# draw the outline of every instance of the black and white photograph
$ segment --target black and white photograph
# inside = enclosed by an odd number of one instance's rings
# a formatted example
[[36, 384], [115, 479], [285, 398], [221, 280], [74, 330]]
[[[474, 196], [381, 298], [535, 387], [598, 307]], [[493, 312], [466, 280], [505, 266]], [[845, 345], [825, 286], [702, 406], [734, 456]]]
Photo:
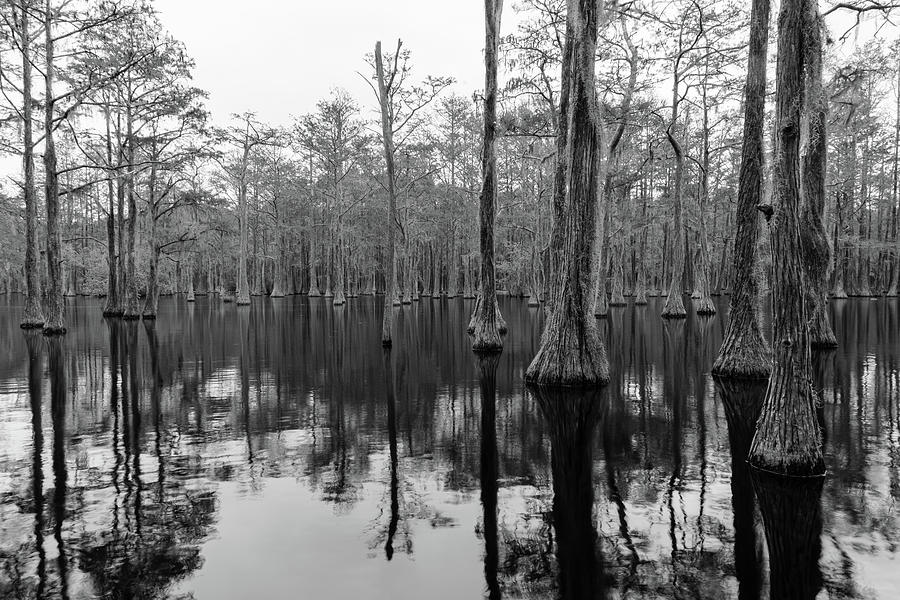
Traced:
[[895, 600], [900, 597], [900, 2], [892, 0], [454, 0], [0, 0], [0, 600]]

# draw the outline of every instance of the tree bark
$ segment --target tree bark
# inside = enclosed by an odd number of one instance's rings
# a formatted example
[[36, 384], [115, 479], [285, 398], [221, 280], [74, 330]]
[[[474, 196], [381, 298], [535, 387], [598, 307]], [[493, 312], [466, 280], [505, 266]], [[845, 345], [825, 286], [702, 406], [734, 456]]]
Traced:
[[744, 93], [745, 115], [736, 217], [736, 229], [733, 257], [733, 283], [728, 326], [718, 355], [712, 369], [713, 374], [728, 377], [767, 378], [771, 371], [771, 350], [761, 331], [759, 320], [759, 285], [756, 275], [757, 260], [756, 251], [759, 232], [757, 207], [762, 199], [762, 172], [764, 160], [764, 111], [766, 87], [766, 68], [770, 4], [770, 0], [752, 0], [747, 78]]
[[[807, 284], [803, 265], [800, 227], [800, 155], [801, 100], [803, 96], [805, 3], [812, 0], [783, 0], [779, 16], [776, 85], [776, 123], [774, 179], [774, 195], [777, 205], [769, 219], [773, 266], [772, 305], [774, 344], [774, 364], [762, 413], [752, 445], [749, 460], [756, 467], [782, 475], [819, 475], [824, 473], [824, 461], [821, 448], [821, 435], [815, 413], [816, 395], [811, 384], [811, 361], [808, 324], [804, 290]], [[769, 217], [772, 213], [771, 207], [760, 207]]]
[[[396, 254], [396, 233], [397, 223], [394, 154], [392, 110], [388, 87], [388, 83], [385, 79], [384, 67], [380, 40], [375, 46], [376, 75], [378, 82], [379, 99], [381, 114], [383, 142], [386, 165], [386, 170], [389, 206], [388, 211], [388, 271], [386, 279], [386, 290], [384, 302], [382, 324], [382, 346], [389, 347], [392, 343], [392, 331], [393, 313], [392, 302], [397, 293]], [[401, 43], [398, 39], [398, 52]], [[395, 70], [398, 65], [392, 65]]]
[[[124, 318], [130, 320], [140, 319], [142, 309], [139, 298], [136, 274], [136, 264], [137, 212], [135, 188], [135, 177], [133, 171], [125, 177], [125, 192], [127, 196], [128, 210], [128, 216], [126, 222], [128, 239], [126, 253], [126, 288]], [[131, 88], [129, 84], [129, 96], [126, 111], [126, 150], [127, 162], [130, 170], [134, 170], [135, 160], [135, 142]]]
[[822, 88], [822, 24], [818, 9], [814, 2], [807, 2], [804, 13], [806, 94], [804, 105], [808, 132], [805, 153], [802, 159], [802, 193], [804, 197], [800, 228], [804, 264], [809, 283], [805, 291], [810, 331], [810, 343], [812, 347], [833, 348], [838, 345], [826, 311], [826, 298], [829, 273], [831, 266], [831, 251], [824, 225], [826, 160], [827, 148], [827, 99]]
[[249, 218], [247, 174], [250, 150], [249, 142], [245, 139], [242, 153], [240, 169], [240, 178], [238, 182], [238, 195], [240, 230], [236, 305], [250, 305], [250, 298], [247, 264], [248, 256], [248, 218]]
[[47, 335], [60, 335], [66, 333], [64, 318], [64, 302], [62, 286], [62, 270], [61, 237], [59, 227], [59, 188], [57, 166], [57, 157], [54, 136], [54, 110], [55, 106], [53, 88], [55, 75], [54, 54], [53, 21], [50, 0], [46, 0], [44, 13], [45, 45], [45, 90], [44, 141], [45, 197], [47, 220], [47, 258], [49, 282], [46, 317], [43, 332]]
[[22, 90], [23, 98], [23, 153], [25, 220], [26, 230], [25, 267], [26, 292], [24, 316], [20, 326], [24, 329], [34, 329], [42, 327], [45, 321], [41, 303], [41, 283], [39, 261], [37, 207], [37, 199], [35, 193], [35, 176], [33, 130], [32, 66], [29, 12], [30, 8], [28, 0], [20, 0], [20, 40], [23, 68], [22, 74], [23, 80]]
[[605, 180], [602, 171], [604, 142], [595, 83], [595, 56], [601, 7], [593, 0], [568, 0], [567, 29], [572, 31], [571, 45], [572, 51], [571, 72], [561, 78], [570, 81], [568, 140], [566, 144], [567, 186], [564, 211], [562, 256], [553, 282], [551, 307], [537, 354], [526, 371], [526, 380], [536, 384], [573, 386], [605, 384], [609, 379], [609, 366], [594, 313], [599, 260], [597, 244], [599, 184]]
[[496, 147], [496, 106], [497, 102], [499, 37], [503, 0], [485, 0], [485, 30], [486, 36], [485, 63], [484, 133], [483, 140], [482, 163], [483, 181], [480, 200], [480, 249], [481, 253], [480, 276], [480, 292], [473, 315], [475, 319], [473, 337], [473, 350], [481, 352], [494, 352], [502, 349], [503, 345], [497, 316], [499, 311], [497, 303], [494, 257], [494, 222], [496, 210], [495, 206], [498, 187]]
[[900, 291], [900, 62], [897, 66], [896, 110], [893, 153], [892, 192], [894, 216], [894, 240], [893, 273], [887, 296], [897, 296]]
[[[119, 293], [120, 284], [118, 280], [118, 262], [117, 249], [121, 253], [121, 238], [117, 246], [116, 221], [115, 188], [113, 178], [109, 177], [107, 182], [108, 212], [106, 221], [107, 241], [108, 280], [107, 285], [107, 296], [103, 312], [103, 317], [119, 317], [123, 314]], [[113, 167], [112, 136], [110, 108], [108, 102], [104, 107], [104, 112], [106, 131], [106, 155], [108, 166]]]
[[679, 73], [676, 67], [673, 88], [673, 95], [672, 116], [666, 132], [667, 138], [675, 154], [675, 166], [673, 188], [673, 195], [675, 200], [673, 225], [674, 229], [672, 272], [667, 299], [662, 314], [662, 318], [686, 318], [687, 314], [683, 300], [683, 279], [685, 267], [685, 235], [683, 221], [683, 192], [684, 158], [682, 147], [680, 143], [676, 138], [674, 129], [677, 123], [679, 100]]

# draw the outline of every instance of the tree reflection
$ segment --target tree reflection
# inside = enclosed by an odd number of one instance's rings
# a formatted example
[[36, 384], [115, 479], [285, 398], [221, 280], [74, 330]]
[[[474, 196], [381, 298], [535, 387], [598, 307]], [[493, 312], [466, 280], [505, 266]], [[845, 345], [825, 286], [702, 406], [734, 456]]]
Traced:
[[731, 451], [731, 484], [734, 531], [735, 572], [739, 586], [739, 599], [752, 600], [762, 597], [762, 540], [757, 537], [756, 505], [751, 478], [750, 467], [746, 461], [755, 430], [755, 426], [766, 391], [766, 382], [748, 382], [715, 378], [716, 386], [722, 401], [727, 421], [729, 446]]
[[[202, 566], [199, 545], [209, 534], [214, 522], [216, 505], [214, 493], [204, 488], [187, 490], [181, 478], [165, 479], [166, 459], [158, 439], [165, 429], [159, 409], [161, 372], [155, 324], [145, 326], [152, 372], [151, 397], [154, 407], [154, 427], [157, 436], [155, 461], [159, 470], [155, 483], [142, 483], [141, 422], [141, 384], [143, 380], [138, 371], [138, 349], [137, 324], [110, 321], [109, 329], [111, 386], [110, 399], [114, 416], [113, 452], [115, 457], [111, 474], [113, 494], [110, 522], [98, 529], [87, 529], [77, 540], [79, 568], [90, 577], [94, 596], [105, 598], [167, 598], [173, 584]], [[118, 448], [120, 437], [125, 447], [124, 458]], [[121, 395], [118, 384], [121, 374]]]
[[564, 600], [606, 598], [604, 572], [593, 515], [594, 494], [592, 477], [594, 432], [600, 417], [601, 394], [596, 390], [560, 390], [529, 386], [529, 391], [537, 399], [546, 422], [551, 445], [551, 467], [553, 483], [553, 522], [556, 535], [556, 547], [558, 567], [559, 595]]
[[480, 454], [481, 476], [481, 499], [483, 511], [483, 532], [485, 545], [484, 568], [489, 599], [494, 600], [501, 598], [501, 593], [498, 577], [498, 565], [499, 557], [497, 513], [498, 505], [498, 458], [496, 424], [496, 376], [500, 353], [476, 354], [476, 360], [479, 372], [479, 382], [481, 394], [481, 450]]
[[822, 525], [821, 498], [824, 478], [785, 478], [752, 468], [751, 475], [764, 523], [769, 554], [770, 584], [770, 600], [814, 600], [822, 587], [822, 575], [819, 565]]
[[395, 384], [391, 359], [391, 351], [389, 347], [384, 349], [385, 380], [387, 415], [387, 422], [390, 462], [390, 517], [385, 545], [385, 554], [388, 561], [393, 558], [394, 550], [394, 538], [396, 534], [399, 520], [398, 461], [396, 412], [396, 403]]
[[66, 543], [63, 537], [63, 526], [66, 516], [66, 500], [68, 473], [66, 463], [66, 394], [65, 359], [63, 340], [60, 336], [50, 336], [48, 340], [48, 363], [51, 391], [51, 413], [53, 429], [53, 455], [54, 491], [53, 503], [54, 523], [54, 536], [57, 546], [57, 566], [60, 583], [60, 595], [64, 600], [68, 599], [68, 563]]

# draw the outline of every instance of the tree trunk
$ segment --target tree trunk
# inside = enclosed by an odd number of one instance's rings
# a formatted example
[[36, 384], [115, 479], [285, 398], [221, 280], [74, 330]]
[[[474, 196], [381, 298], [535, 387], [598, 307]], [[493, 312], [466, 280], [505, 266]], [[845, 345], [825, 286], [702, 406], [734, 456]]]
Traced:
[[[121, 231], [120, 233], [117, 248], [115, 192], [113, 178], [109, 177], [107, 181], [108, 211], [106, 223], [107, 237], [107, 255], [108, 269], [107, 296], [103, 312], [103, 317], [120, 317], [123, 313], [120, 295], [120, 285], [118, 279], [118, 259], [117, 250], [121, 253]], [[106, 131], [106, 154], [108, 166], [113, 167], [112, 137], [110, 109], [108, 103], [104, 108], [104, 112]], [[121, 154], [117, 152], [117, 158]]]
[[808, 322], [804, 292], [807, 283], [804, 271], [800, 230], [800, 155], [801, 99], [803, 95], [804, 31], [807, 26], [817, 26], [805, 17], [805, 0], [783, 0], [779, 16], [776, 85], [776, 121], [779, 125], [775, 136], [774, 197], [777, 201], [773, 216], [772, 207], [763, 207], [769, 220], [773, 264], [772, 307], [774, 342], [774, 365], [749, 459], [754, 466], [781, 475], [819, 475], [824, 473], [824, 461], [821, 448], [821, 435], [815, 413], [816, 396], [811, 384], [811, 363]]
[[32, 66], [29, 15], [30, 5], [24, 0], [20, 0], [20, 42], [23, 64], [23, 84], [22, 88], [23, 98], [23, 155], [26, 244], [25, 251], [25, 270], [26, 292], [24, 315], [21, 324], [22, 329], [34, 329], [42, 327], [45, 321], [41, 303], [41, 283], [39, 261], [37, 206], [35, 187], [33, 125]]
[[246, 181], [250, 147], [245, 140], [242, 156], [240, 178], [238, 184], [239, 224], [240, 230], [236, 300], [236, 305], [250, 305], [250, 294], [248, 276], [248, 225], [249, 211], [247, 193], [248, 193]]
[[480, 292], [473, 315], [475, 319], [473, 337], [473, 350], [483, 352], [502, 350], [502, 343], [497, 316], [499, 311], [496, 294], [496, 281], [494, 259], [494, 223], [496, 210], [495, 206], [498, 187], [496, 148], [496, 111], [498, 84], [498, 63], [499, 37], [503, 0], [485, 0], [485, 22], [486, 28], [484, 122], [482, 165], [483, 181], [480, 200]]
[[831, 267], [831, 251], [824, 225], [826, 156], [827, 150], [827, 99], [822, 88], [822, 45], [821, 34], [823, 25], [816, 7], [811, 3], [806, 10], [807, 23], [805, 51], [806, 59], [806, 92], [805, 107], [808, 132], [805, 153], [802, 159], [802, 191], [804, 198], [800, 229], [804, 263], [809, 283], [805, 291], [810, 332], [810, 343], [812, 347], [829, 348], [837, 347], [837, 340], [830, 324], [826, 308], [826, 299], [829, 271]]
[[[145, 302], [142, 315], [144, 319], [155, 319], [157, 314], [159, 293], [158, 268], [161, 251], [157, 235], [158, 208], [156, 194], [157, 167], [154, 159], [154, 164], [151, 166], [148, 185], [148, 203], [150, 215], [149, 224], [149, 240], [150, 254], [148, 278]], [[154, 140], [151, 150], [153, 158], [157, 159], [156, 144]]]
[[900, 182], [900, 63], [897, 67], [896, 110], [893, 155], [892, 190], [894, 217], [894, 241], [893, 274], [887, 296], [897, 296], [900, 291], [900, 187], [897, 186]]
[[[137, 285], [135, 258], [137, 232], [136, 228], [137, 218], [137, 212], [135, 188], [135, 177], [132, 171], [125, 178], [125, 189], [128, 205], [127, 230], [128, 238], [126, 254], [126, 292], [124, 318], [131, 320], [140, 319], [142, 308], [140, 303]], [[133, 113], [130, 97], [126, 109], [126, 141], [127, 163], [131, 171], [135, 167], [135, 139], [133, 127]]]
[[673, 193], [675, 203], [674, 208], [674, 235], [673, 246], [674, 254], [671, 269], [671, 279], [667, 299], [662, 314], [662, 318], [685, 318], [687, 314], [683, 300], [683, 278], [685, 267], [685, 236], [682, 213], [683, 209], [683, 188], [684, 158], [681, 143], [676, 139], [674, 129], [677, 124], [679, 97], [679, 92], [678, 88], [680, 76], [676, 68], [673, 86], [672, 116], [666, 134], [669, 142], [675, 154], [674, 186]]
[[563, 227], [563, 249], [553, 283], [551, 310], [546, 322], [537, 354], [526, 371], [526, 381], [544, 385], [593, 385], [606, 383], [609, 379], [609, 367], [596, 320], [593, 315], [599, 263], [597, 229], [599, 215], [598, 188], [605, 178], [602, 172], [604, 142], [595, 83], [595, 56], [600, 7], [592, 0], [568, 0], [567, 27], [574, 35], [565, 42], [572, 52], [571, 73], [561, 78], [571, 84], [568, 113], [571, 121], [566, 148], [568, 165]]
[[[396, 209], [396, 201], [392, 111], [391, 100], [385, 76], [380, 40], [375, 46], [376, 76], [378, 80], [379, 99], [381, 114], [383, 142], [385, 157], [389, 206], [388, 211], [388, 271], [386, 279], [386, 291], [383, 308], [382, 331], [382, 346], [389, 347], [392, 343], [392, 330], [393, 314], [392, 301], [397, 293], [396, 282], [396, 230], [398, 219]], [[398, 52], [400, 44], [398, 40]], [[393, 69], [398, 68], [396, 64]]]
[[739, 177], [732, 276], [733, 284], [728, 325], [721, 348], [712, 369], [713, 374], [728, 377], [767, 378], [771, 370], [771, 351], [761, 331], [759, 320], [759, 284], [757, 278], [757, 244], [759, 233], [757, 207], [762, 199], [762, 173], [764, 158], [764, 110], [766, 86], [766, 62], [770, 8], [770, 0], [752, 0], [747, 78], [745, 86], [745, 115], [741, 162]]
[[62, 286], [62, 270], [61, 237], [59, 227], [59, 188], [57, 166], [57, 158], [54, 137], [54, 114], [53, 89], [55, 73], [54, 56], [54, 47], [51, 5], [50, 0], [46, 0], [44, 17], [45, 41], [45, 96], [44, 141], [45, 197], [47, 220], [47, 259], [49, 283], [46, 317], [43, 330], [46, 335], [60, 335], [66, 333], [64, 318], [64, 302]]
[[188, 290], [187, 295], [187, 302], [195, 302], [194, 272], [193, 262], [189, 262], [187, 269]]

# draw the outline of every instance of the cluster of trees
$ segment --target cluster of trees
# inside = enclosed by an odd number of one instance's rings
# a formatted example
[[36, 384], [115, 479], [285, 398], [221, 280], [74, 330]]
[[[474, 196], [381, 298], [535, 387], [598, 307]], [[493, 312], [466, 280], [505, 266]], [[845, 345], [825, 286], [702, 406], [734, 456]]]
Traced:
[[[734, 319], [715, 370], [720, 375], [759, 377], [775, 372], [767, 403], [776, 429], [791, 420], [779, 412], [805, 405], [802, 421], [813, 431], [808, 347], [836, 344], [824, 307], [827, 296], [897, 294], [900, 281], [898, 170], [900, 123], [900, 46], [873, 39], [851, 56], [825, 55], [824, 21], [814, 0], [792, 0], [780, 6], [774, 112], [766, 112], [769, 3], [676, 0], [657, 11], [578, 0], [525, 0], [516, 32], [500, 40], [501, 2], [486, 1], [485, 88], [482, 97], [457, 95], [449, 77], [414, 77], [410, 52], [401, 45], [367, 56], [375, 119], [345, 92], [336, 91], [285, 128], [262, 122], [251, 113], [234, 115], [226, 127], [212, 127], [203, 108], [204, 93], [191, 85], [191, 59], [160, 23], [151, 3], [134, 0], [15, 0], [1, 8], [5, 152], [21, 157], [23, 168], [4, 204], [3, 226], [12, 234], [3, 261], [6, 289], [26, 290], [25, 326], [43, 326], [46, 333], [65, 332], [63, 295], [104, 294], [106, 316], [155, 318], [161, 292], [207, 293], [248, 305], [251, 295], [324, 294], [339, 306], [355, 294], [385, 292], [387, 304], [409, 304], [424, 296], [480, 296], [470, 326], [477, 350], [498, 350], [505, 325], [496, 305], [497, 288], [546, 302], [548, 317], [540, 348], [525, 378], [539, 384], [591, 385], [608, 380], [608, 366], [595, 319], [631, 294], [638, 305], [654, 295], [667, 295], [662, 317], [685, 317], [684, 292], [691, 292], [700, 315], [716, 312], [710, 296], [734, 287]], [[801, 466], [780, 463], [792, 441], [778, 440], [778, 453], [755, 445], [756, 458], [775, 470], [820, 470], [821, 456], [813, 434]], [[761, 336], [755, 314], [760, 289], [770, 287], [774, 302], [774, 355]], [[826, 12], [887, 10], [880, 4], [840, 3]], [[384, 310], [382, 343], [391, 343], [392, 310]], [[751, 41], [746, 73], [741, 67], [747, 30]], [[771, 225], [760, 232], [757, 208]]]
[[[212, 127], [203, 108], [204, 93], [191, 85], [192, 63], [181, 44], [166, 32], [149, 3], [136, 0], [56, 2], [17, 0], [2, 7], [3, 153], [25, 165], [7, 180], [0, 223], [9, 240], [0, 256], [3, 290], [31, 290], [26, 322], [62, 329], [62, 294], [106, 294], [106, 314], [153, 317], [159, 293], [217, 293], [245, 304], [251, 295], [304, 293], [330, 296], [339, 305], [349, 296], [386, 290], [390, 264], [396, 265], [396, 301], [405, 303], [432, 294], [474, 296], [480, 280], [479, 204], [486, 97], [461, 95], [448, 77], [414, 77], [410, 52], [399, 44], [383, 56], [384, 90], [378, 88], [376, 56], [367, 57], [374, 97], [359, 100], [338, 89], [288, 126], [264, 124], [251, 113], [233, 116], [226, 127]], [[655, 15], [629, 7], [601, 11], [596, 48], [597, 119], [604, 138], [600, 191], [598, 314], [632, 294], [636, 302], [667, 293], [666, 315], [683, 315], [682, 289], [700, 301], [700, 312], [716, 310], [708, 297], [739, 286], [731, 265], [737, 247], [735, 210], [741, 158], [745, 42], [750, 14], [744, 3], [677, 0]], [[568, 90], [561, 76], [566, 50], [566, 1], [528, 0], [517, 6], [518, 28], [500, 39], [494, 59], [502, 66], [492, 130], [496, 136], [495, 265], [498, 289], [539, 302], [551, 299], [555, 241], [550, 239], [564, 189]], [[835, 296], [897, 293], [897, 87], [900, 46], [874, 39], [851, 55], [827, 55], [823, 69], [828, 154], [834, 157], [826, 173], [823, 228], [835, 250], [835, 268], [825, 274], [827, 291]], [[772, 264], [766, 232], [755, 240], [762, 268]], [[392, 175], [387, 175], [382, 116], [390, 122]], [[760, 127], [771, 132], [773, 114], [759, 107]], [[396, 258], [390, 261], [387, 240], [396, 233]], [[768, 269], [760, 268], [759, 287], [770, 287]], [[394, 229], [388, 226], [389, 195], [394, 198]]]

